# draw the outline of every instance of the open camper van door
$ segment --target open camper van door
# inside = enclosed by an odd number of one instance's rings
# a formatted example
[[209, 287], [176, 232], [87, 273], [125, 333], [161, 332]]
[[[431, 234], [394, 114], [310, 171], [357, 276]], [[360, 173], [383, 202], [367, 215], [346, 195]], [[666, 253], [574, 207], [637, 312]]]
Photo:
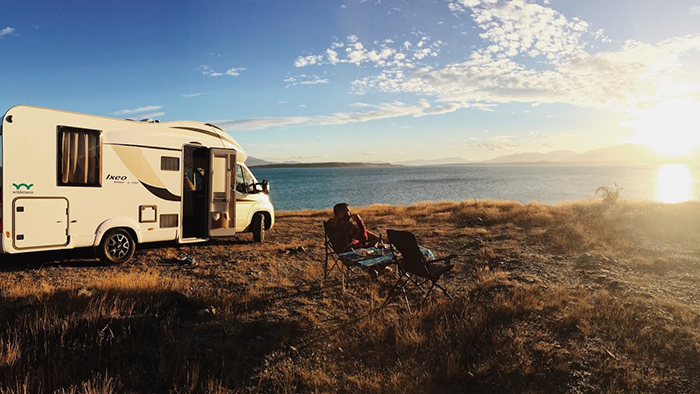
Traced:
[[210, 160], [208, 208], [208, 219], [209, 237], [233, 236], [236, 232], [235, 217], [235, 178], [236, 150], [226, 149], [210, 148]]

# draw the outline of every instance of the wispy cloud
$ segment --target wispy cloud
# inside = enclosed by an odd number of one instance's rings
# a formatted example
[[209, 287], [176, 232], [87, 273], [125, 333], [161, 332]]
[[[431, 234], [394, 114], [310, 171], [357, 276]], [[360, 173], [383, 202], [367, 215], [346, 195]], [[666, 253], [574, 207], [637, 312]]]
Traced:
[[183, 93], [179, 95], [182, 97], [187, 98], [192, 98], [197, 97], [202, 95], [204, 93], [198, 92], [194, 93], [187, 94]]
[[[308, 161], [312, 160], [314, 161], [322, 159], [327, 159], [326, 157], [318, 155], [291, 155], [293, 156], [277, 157], [272, 157], [268, 158], [269, 161], [276, 162], [281, 162], [302, 161]], [[297, 144], [294, 148], [298, 148]]]
[[302, 86], [309, 85], [326, 84], [330, 81], [326, 78], [322, 78], [317, 75], [311, 75], [301, 74], [296, 76], [285, 78], [283, 82], [287, 83], [286, 88], [293, 86]]
[[135, 114], [152, 111], [155, 111], [163, 108], [163, 106], [158, 106], [150, 105], [152, 106], [137, 107], [139, 108], [129, 109], [124, 109], [113, 112], [114, 115], [118, 115], [119, 116], [124, 115]]
[[365, 46], [355, 34], [347, 37], [345, 42], [335, 41], [321, 54], [300, 56], [295, 60], [294, 64], [297, 68], [315, 65], [335, 65], [344, 63], [358, 65], [365, 63], [371, 64], [377, 67], [410, 67], [424, 59], [437, 57], [440, 49], [445, 44], [441, 41], [432, 41], [430, 37], [421, 33], [414, 42], [406, 41], [397, 44], [391, 39], [387, 39], [381, 42], [373, 42], [369, 45]]
[[219, 72], [206, 65], [201, 65], [199, 69], [201, 74], [213, 77], [217, 77], [226, 75], [231, 76], [239, 76], [241, 72], [246, 70], [248, 68], [242, 67], [233, 67], [224, 72]]
[[[376, 74], [354, 81], [351, 89], [359, 95], [372, 91], [394, 93], [412, 93], [434, 97], [436, 101], [461, 105], [480, 106], [488, 110], [490, 105], [513, 102], [532, 103], [564, 103], [584, 107], [610, 108], [625, 112], [646, 100], [666, 95], [700, 94], [700, 85], [686, 83], [678, 77], [684, 55], [700, 49], [700, 34], [672, 38], [653, 44], [629, 40], [617, 51], [593, 51], [588, 45], [586, 38], [608, 39], [600, 29], [591, 32], [589, 23], [577, 18], [570, 19], [548, 6], [523, 0], [502, 1], [486, 0], [454, 0], [448, 4], [459, 18], [472, 17], [482, 31], [480, 35], [486, 42], [482, 47], [475, 49], [465, 61], [438, 66], [416, 66], [408, 68], [393, 66], [383, 68]], [[522, 62], [522, 58], [534, 58], [527, 65]], [[412, 43], [406, 42], [404, 48], [412, 48]]]
[[16, 33], [16, 29], [15, 29], [11, 27], [6, 27], [0, 30], [0, 37], [3, 37], [11, 34]]
[[695, 5], [697, 6], [692, 7], [690, 11], [692, 12], [690, 13], [696, 14], [700, 14], [700, 5]]
[[490, 151], [496, 151], [508, 149], [515, 148], [517, 145], [510, 143], [478, 143], [480, 144], [472, 145], [477, 148], [486, 149]]
[[402, 102], [398, 101], [376, 105], [370, 105], [371, 110], [364, 112], [335, 113], [328, 115], [287, 117], [269, 117], [238, 120], [216, 121], [217, 125], [226, 131], [259, 130], [277, 127], [302, 126], [323, 126], [365, 122], [375, 120], [407, 116], [418, 117], [445, 113], [455, 111], [463, 106], [451, 103], [443, 106], [432, 107], [426, 100], [419, 100], [418, 105], [408, 105]]
[[515, 148], [517, 145], [511, 141], [516, 137], [513, 135], [504, 135], [500, 136], [488, 137], [485, 138], [471, 137], [470, 140], [476, 142], [467, 145], [482, 149], [486, 149], [490, 151], [496, 151]]
[[154, 113], [140, 114], [138, 116], [139, 118], [144, 119], [154, 119], [165, 115], [165, 112], [152, 112]]

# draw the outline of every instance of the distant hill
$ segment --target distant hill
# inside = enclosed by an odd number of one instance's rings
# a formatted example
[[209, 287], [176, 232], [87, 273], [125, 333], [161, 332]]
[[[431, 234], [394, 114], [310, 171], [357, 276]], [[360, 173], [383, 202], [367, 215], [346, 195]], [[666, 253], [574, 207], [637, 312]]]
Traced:
[[594, 163], [617, 164], [639, 164], [643, 163], [656, 162], [660, 161], [659, 156], [650, 148], [643, 145], [629, 144], [621, 145], [597, 149], [580, 154], [566, 161], [578, 163]]
[[[382, 167], [395, 165], [402, 166], [460, 165], [482, 165], [486, 164], [503, 165], [550, 165], [554, 164], [571, 165], [593, 164], [604, 165], [653, 164], [665, 162], [652, 149], [644, 145], [630, 144], [613, 146], [597, 149], [582, 153], [566, 150], [559, 150], [548, 152], [530, 152], [506, 155], [501, 156], [485, 161], [470, 161], [461, 157], [451, 157], [439, 159], [418, 159], [392, 163], [374, 162], [355, 163], [341, 162], [305, 163], [287, 161], [283, 163], [276, 163], [248, 156], [246, 163], [249, 167], [266, 168], [301, 168], [346, 167]], [[700, 162], [700, 147], [693, 157], [696, 162]]]
[[250, 156], [248, 156], [245, 162], [248, 167], [252, 167], [264, 165], [276, 164], [276, 163], [269, 161], [257, 158]]
[[512, 163], [535, 162], [565, 162], [580, 154], [573, 151], [565, 150], [558, 150], [546, 153], [536, 152], [532, 152], [500, 156], [494, 159], [485, 161], [489, 163]]
[[632, 144], [625, 144], [597, 149], [582, 153], [578, 153], [566, 150], [561, 150], [543, 153], [537, 152], [532, 152], [500, 156], [490, 160], [478, 162], [473, 162], [470, 164], [527, 164], [531, 165], [562, 164], [580, 165], [585, 164], [612, 165], [651, 164], [665, 162], [654, 150], [644, 145]]

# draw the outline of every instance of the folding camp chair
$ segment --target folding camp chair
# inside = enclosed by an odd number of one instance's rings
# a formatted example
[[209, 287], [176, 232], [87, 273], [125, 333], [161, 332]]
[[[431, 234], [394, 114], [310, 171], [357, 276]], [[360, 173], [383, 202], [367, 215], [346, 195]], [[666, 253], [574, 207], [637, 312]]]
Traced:
[[[388, 229], [387, 234], [389, 242], [401, 255], [398, 266], [399, 274], [399, 279], [391, 290], [390, 295], [382, 306], [386, 306], [396, 295], [400, 289], [403, 294], [410, 313], [410, 305], [407, 297], [405, 288], [410, 282], [421, 290], [425, 295], [422, 303], [424, 304], [435, 287], [439, 288], [445, 294], [452, 299], [450, 293], [442, 286], [438, 282], [440, 278], [454, 267], [452, 264], [435, 264], [444, 262], [448, 263], [458, 255], [453, 254], [439, 259], [426, 256], [432, 256], [432, 252], [426, 249], [421, 250], [413, 233], [405, 231], [400, 231]], [[423, 288], [423, 285], [428, 282], [432, 282], [430, 287], [426, 292]]]
[[[374, 266], [370, 266], [359, 264], [356, 258], [347, 256], [343, 258], [339, 255], [352, 251], [347, 230], [344, 226], [333, 226], [329, 225], [328, 221], [324, 221], [324, 242], [325, 250], [324, 273], [324, 281], [330, 275], [331, 271], [337, 267], [341, 274], [342, 286], [345, 291], [346, 284], [349, 280], [350, 274], [354, 269], [360, 267], [369, 272], [373, 272], [377, 277], [379, 267], [384, 268], [388, 264], [383, 264]], [[383, 244], [381, 233], [377, 242]], [[355, 247], [365, 247], [369, 245], [360, 244]]]
[[[350, 250], [347, 230], [342, 226], [330, 226], [327, 221], [323, 221], [324, 229], [325, 263], [324, 261], [324, 280], [336, 266], [343, 276], [341, 261], [338, 255]], [[330, 260], [331, 264], [329, 267], [329, 261]]]

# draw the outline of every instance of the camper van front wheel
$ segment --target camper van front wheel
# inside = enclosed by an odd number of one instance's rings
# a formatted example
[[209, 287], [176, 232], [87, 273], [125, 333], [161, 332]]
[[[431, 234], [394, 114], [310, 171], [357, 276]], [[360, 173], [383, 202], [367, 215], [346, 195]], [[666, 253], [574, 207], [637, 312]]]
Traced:
[[104, 236], [100, 244], [98, 252], [101, 260], [107, 264], [120, 264], [126, 262], [134, 255], [135, 249], [135, 243], [129, 232], [124, 229], [118, 228], [109, 230]]
[[252, 223], [252, 228], [253, 238], [254, 242], [264, 242], [265, 236], [265, 215], [261, 213], [256, 213], [253, 218]]

